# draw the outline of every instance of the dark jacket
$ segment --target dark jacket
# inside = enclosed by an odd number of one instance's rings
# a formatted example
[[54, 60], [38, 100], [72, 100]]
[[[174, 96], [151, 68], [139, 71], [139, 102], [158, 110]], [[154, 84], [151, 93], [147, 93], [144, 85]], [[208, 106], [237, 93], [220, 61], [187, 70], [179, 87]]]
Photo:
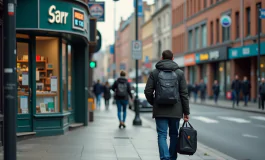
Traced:
[[261, 83], [259, 87], [259, 94], [264, 95], [265, 95], [265, 83]]
[[154, 96], [155, 86], [156, 88], [155, 80], [154, 71], [150, 73], [144, 92], [148, 102], [152, 105], [153, 105], [153, 118], [160, 117], [182, 118], [183, 118], [183, 114], [188, 115], [190, 114], [189, 104], [188, 91], [183, 71], [179, 69], [178, 65], [173, 61], [171, 60], [160, 60], [156, 65], [156, 69], [163, 70], [174, 70], [178, 76], [179, 88], [180, 101], [174, 105], [169, 106], [167, 105], [165, 106], [157, 105], [154, 100]]
[[190, 95], [193, 90], [193, 86], [190, 84], [186, 85], [188, 86], [188, 94], [190, 98]]
[[220, 89], [220, 88], [219, 84], [214, 84], [212, 87], [213, 92], [215, 95], [219, 95]]
[[93, 91], [95, 95], [99, 95], [103, 93], [103, 88], [101, 84], [100, 83], [96, 83], [93, 87]]
[[131, 88], [129, 82], [128, 84], [128, 80], [124, 77], [121, 77], [117, 79], [114, 83], [112, 87], [112, 89], [114, 92], [115, 93], [119, 82], [120, 83], [127, 83], [127, 89], [128, 95], [125, 97], [120, 97], [116, 95], [115, 94], [115, 99], [118, 100], [127, 100], [130, 98], [128, 97], [129, 95], [131, 99], [132, 97]]
[[206, 84], [204, 82], [199, 85], [199, 89], [201, 93], [204, 92], [202, 93], [206, 92], [206, 88], [207, 88]]
[[196, 94], [198, 94], [198, 92], [200, 88], [200, 86], [196, 84], [193, 86], [193, 92]]
[[234, 80], [232, 83], [231, 89], [237, 92], [240, 92], [241, 88], [241, 82], [238, 80]]
[[111, 91], [110, 93], [111, 88], [107, 86], [104, 86], [104, 98], [105, 100], [109, 100], [111, 97]]
[[249, 94], [250, 93], [251, 85], [249, 81], [243, 81], [242, 84], [242, 90], [243, 94]]

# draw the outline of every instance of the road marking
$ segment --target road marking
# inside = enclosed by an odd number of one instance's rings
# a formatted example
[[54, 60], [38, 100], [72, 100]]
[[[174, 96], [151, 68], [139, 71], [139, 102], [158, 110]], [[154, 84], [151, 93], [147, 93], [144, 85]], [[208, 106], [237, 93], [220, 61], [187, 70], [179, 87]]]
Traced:
[[252, 138], [258, 138], [258, 136], [256, 136], [248, 134], [242, 134], [243, 137]]
[[261, 125], [257, 124], [253, 126], [255, 126], [261, 128], [265, 128], [265, 125]]
[[191, 117], [192, 119], [196, 119], [206, 123], [219, 123], [219, 121], [205, 117], [201, 116], [196, 116], [198, 117], [194, 116], [196, 117]]
[[251, 116], [249, 117], [253, 119], [265, 121], [265, 117], [261, 116]]
[[252, 122], [241, 118], [225, 117], [219, 116], [218, 116], [218, 118], [225, 120], [226, 120], [239, 123], [249, 123]]

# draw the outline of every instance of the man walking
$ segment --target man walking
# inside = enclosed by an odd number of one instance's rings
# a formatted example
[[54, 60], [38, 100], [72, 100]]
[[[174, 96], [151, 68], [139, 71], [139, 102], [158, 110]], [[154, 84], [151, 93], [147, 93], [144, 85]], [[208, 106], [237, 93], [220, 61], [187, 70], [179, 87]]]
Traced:
[[[129, 84], [127, 79], [126, 78], [126, 73], [123, 71], [121, 71], [120, 74], [120, 78], [117, 79], [117, 81], [115, 81], [112, 87], [112, 89], [115, 93], [115, 98], [118, 110], [118, 118], [120, 123], [119, 124], [119, 128], [123, 127], [124, 128], [126, 127], [125, 123], [126, 117], [126, 113], [128, 102], [129, 95], [132, 100], [133, 98], [133, 96], [132, 96], [130, 84]], [[122, 119], [121, 112], [123, 112], [123, 117]]]
[[[183, 71], [179, 69], [178, 65], [173, 61], [173, 53], [169, 50], [167, 50], [162, 53], [162, 59], [156, 65], [156, 69], [151, 72], [146, 85], [145, 91], [145, 95], [148, 101], [153, 107], [153, 118], [155, 118], [158, 137], [158, 142], [160, 157], [161, 160], [177, 160], [177, 143], [179, 124], [180, 119], [184, 117], [184, 121], [188, 121], [190, 112], [189, 105], [188, 91], [186, 82]], [[168, 149], [167, 140], [167, 131], [169, 127], [170, 145]], [[155, 90], [155, 96], [153, 95]]]
[[244, 98], [244, 99], [245, 104], [243, 105], [247, 106], [249, 99], [249, 95], [251, 87], [251, 85], [246, 76], [245, 76], [243, 81], [242, 84], [242, 90]]
[[213, 91], [215, 104], [217, 104], [218, 99], [220, 91], [220, 87], [217, 80], [215, 80], [214, 82], [214, 86], [213, 84], [212, 89]]
[[205, 102], [206, 96], [206, 91], [207, 87], [206, 84], [205, 84], [203, 79], [201, 79], [199, 87], [200, 87], [200, 90], [201, 102]]
[[233, 80], [231, 88], [232, 89], [233, 99], [233, 108], [236, 102], [237, 106], [239, 106], [240, 91], [241, 89], [241, 82], [239, 80], [238, 75], [235, 75], [235, 80]]
[[265, 79], [263, 78], [260, 80], [262, 81], [259, 87], [260, 100], [261, 102], [262, 110], [264, 110], [264, 106], [265, 96]]
[[101, 95], [103, 92], [103, 87], [100, 83], [100, 79], [99, 81], [98, 79], [96, 84], [94, 84], [93, 89], [93, 91], [96, 97], [96, 102], [97, 108], [100, 108], [101, 104]]

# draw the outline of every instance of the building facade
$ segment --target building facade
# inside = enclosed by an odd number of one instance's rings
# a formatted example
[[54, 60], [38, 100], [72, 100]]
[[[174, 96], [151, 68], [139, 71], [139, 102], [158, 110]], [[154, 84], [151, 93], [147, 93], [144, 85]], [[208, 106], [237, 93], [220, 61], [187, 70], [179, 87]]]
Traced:
[[[192, 83], [198, 83], [202, 78], [207, 84], [207, 93], [210, 98], [213, 95], [212, 90], [213, 80], [219, 80], [221, 92], [221, 97], [226, 98], [226, 94], [231, 91], [231, 84], [235, 75], [238, 75], [242, 81], [244, 76], [247, 76], [250, 81], [252, 86], [250, 95], [252, 100], [256, 100], [257, 96], [257, 38], [258, 10], [257, 6], [261, 4], [261, 8], [265, 8], [265, 0], [242, 0], [238, 1], [230, 0], [202, 0], [198, 1], [190, 0], [182, 0], [176, 1], [172, 0], [172, 35], [173, 51], [175, 54], [176, 59], [184, 59], [185, 74], [187, 79]], [[232, 23], [230, 27], [224, 28], [220, 23], [221, 18], [223, 15], [227, 15], [231, 17]], [[263, 19], [261, 25], [262, 30], [261, 37], [262, 44], [264, 43], [265, 34], [265, 22]], [[264, 70], [264, 56], [261, 56], [261, 65], [262, 75], [264, 78]], [[265, 54], [264, 44], [261, 47], [261, 55]]]
[[[88, 120], [88, 101], [88, 83], [90, 74], [88, 68], [89, 56], [89, 47], [91, 31], [89, 10], [86, 1], [46, 0], [17, 0], [17, 16], [16, 21], [17, 35], [17, 81], [18, 87], [17, 132], [21, 133], [28, 132], [34, 132], [37, 136], [55, 135], [65, 133], [73, 123], [82, 123], [87, 126]], [[30, 21], [26, 20], [26, 17], [31, 17]], [[93, 32], [96, 32], [95, 27]]]
[[154, 44], [153, 53], [153, 60], [154, 62], [158, 61], [161, 57], [162, 51], [167, 49], [171, 50], [172, 49], [171, 46], [171, 1], [169, 0], [155, 0], [155, 11], [153, 15], [152, 14], [152, 19], [154, 28], [153, 29], [153, 40]]

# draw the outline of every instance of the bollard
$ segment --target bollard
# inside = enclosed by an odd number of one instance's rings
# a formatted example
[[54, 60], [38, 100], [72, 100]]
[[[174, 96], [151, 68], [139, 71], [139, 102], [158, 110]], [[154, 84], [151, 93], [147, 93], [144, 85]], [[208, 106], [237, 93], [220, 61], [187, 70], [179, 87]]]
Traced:
[[95, 107], [94, 98], [88, 98], [88, 104], [89, 118], [89, 122], [93, 122], [94, 120], [94, 116], [93, 112], [95, 109]]

